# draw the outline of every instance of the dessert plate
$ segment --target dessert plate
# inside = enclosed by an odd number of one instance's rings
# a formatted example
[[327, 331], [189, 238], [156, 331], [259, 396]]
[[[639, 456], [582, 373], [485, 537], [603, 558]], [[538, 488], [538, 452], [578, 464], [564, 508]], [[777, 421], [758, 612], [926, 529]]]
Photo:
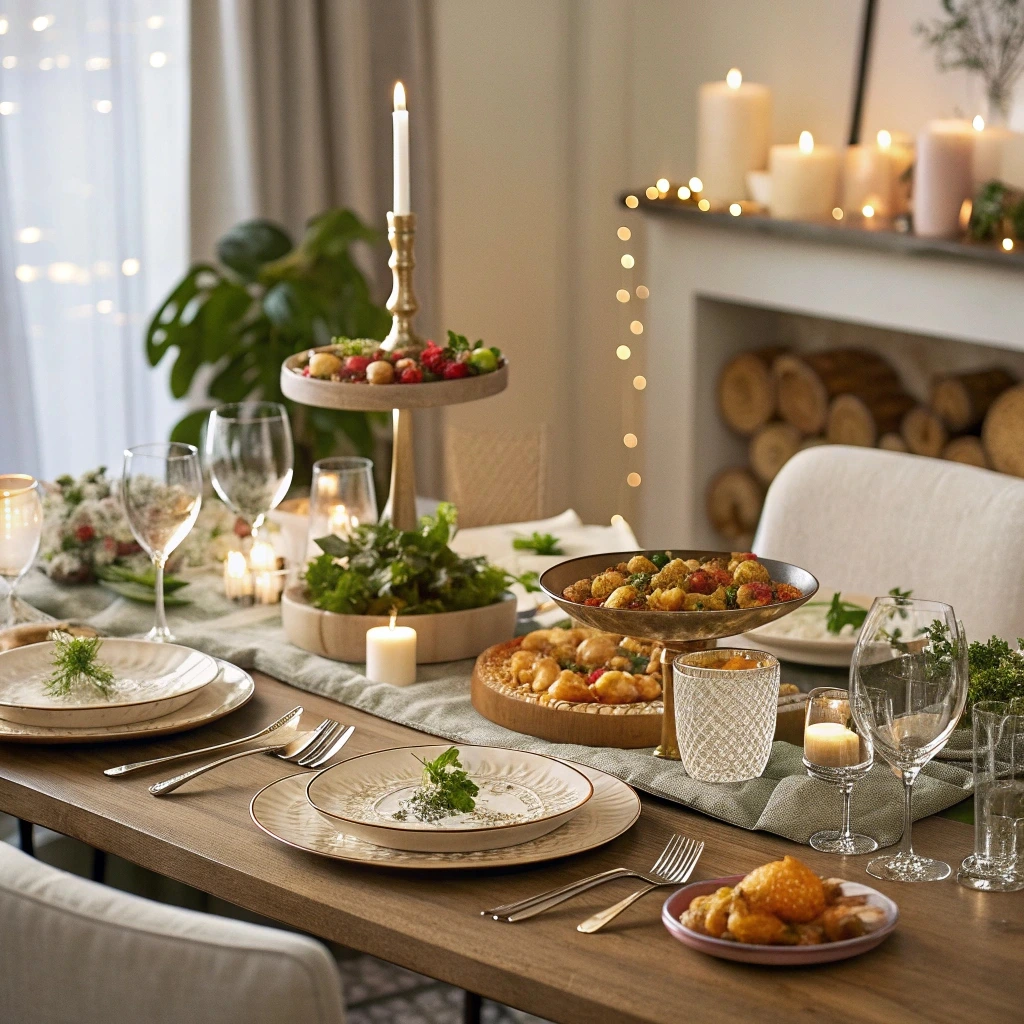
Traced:
[[270, 784], [256, 794], [250, 805], [251, 818], [261, 830], [286, 845], [341, 861], [412, 870], [436, 870], [506, 868], [537, 863], [586, 852], [608, 843], [629, 829], [640, 816], [641, 804], [636, 792], [625, 783], [599, 770], [580, 765], [576, 766], [590, 781], [594, 790], [592, 798], [563, 826], [540, 837], [514, 846], [466, 853], [405, 851], [375, 845], [341, 832], [308, 803], [305, 790], [316, 773], [295, 774]]
[[842, 891], [845, 896], [866, 895], [869, 905], [881, 906], [887, 919], [880, 929], [860, 937], [841, 941], [799, 946], [746, 944], [704, 935], [683, 926], [679, 918], [695, 897], [709, 894], [724, 886], [734, 886], [743, 879], [744, 874], [693, 883], [677, 891], [663, 904], [662, 921], [673, 937], [689, 947], [716, 957], [739, 962], [778, 966], [798, 966], [836, 961], [856, 956], [875, 948], [895, 929], [900, 915], [896, 903], [875, 889], [856, 882], [843, 882]]
[[0, 653], [0, 717], [19, 724], [52, 727], [84, 728], [125, 725], [144, 721], [171, 713], [191, 701], [199, 690], [213, 680], [219, 671], [213, 657], [179, 645], [132, 639], [107, 638], [103, 640], [97, 659], [110, 668], [115, 678], [108, 696], [89, 684], [79, 685], [66, 697], [46, 694], [45, 683], [52, 676], [55, 645], [51, 640]]
[[575, 767], [546, 755], [511, 749], [462, 744], [458, 746], [460, 764], [479, 788], [473, 811], [421, 820], [410, 801], [423, 780], [423, 762], [432, 761], [453, 745], [444, 743], [387, 749], [364, 754], [328, 768], [309, 781], [307, 792], [309, 803], [337, 829], [362, 840], [393, 849], [424, 852], [466, 853], [506, 847], [528, 842], [565, 824], [591, 797], [594, 789], [588, 777]]

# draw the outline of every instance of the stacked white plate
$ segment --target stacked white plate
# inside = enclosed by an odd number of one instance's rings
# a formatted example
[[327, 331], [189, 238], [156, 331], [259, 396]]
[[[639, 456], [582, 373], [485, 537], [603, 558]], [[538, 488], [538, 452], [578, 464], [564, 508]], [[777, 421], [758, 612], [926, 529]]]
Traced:
[[409, 802], [423, 778], [423, 762], [433, 760], [454, 744], [444, 743], [382, 750], [358, 756], [317, 773], [288, 777], [265, 788], [251, 801], [251, 815], [258, 826], [284, 843], [338, 859], [413, 868], [483, 867], [525, 864], [577, 853], [606, 843], [630, 827], [640, 814], [640, 802], [632, 788], [602, 772], [532, 752], [456, 743], [461, 765], [478, 788], [474, 810], [420, 821]]

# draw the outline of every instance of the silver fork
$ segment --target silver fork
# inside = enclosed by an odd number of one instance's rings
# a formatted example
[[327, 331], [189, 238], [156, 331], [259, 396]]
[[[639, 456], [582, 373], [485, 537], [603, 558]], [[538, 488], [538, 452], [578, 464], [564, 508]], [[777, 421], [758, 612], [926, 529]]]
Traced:
[[345, 727], [332, 719], [325, 719], [317, 728], [301, 734], [285, 744], [281, 743], [252, 748], [232, 754], [150, 786], [149, 791], [156, 796], [162, 796], [173, 791], [186, 782], [212, 769], [236, 759], [258, 753], [268, 753], [304, 767], [316, 768], [328, 762], [345, 744], [354, 732], [354, 726]]
[[621, 867], [602, 872], [528, 898], [481, 911], [482, 916], [491, 916], [497, 921], [515, 922], [528, 919], [553, 907], [591, 888], [616, 878], [627, 877], [636, 877], [652, 883], [662, 879], [661, 871], [682, 844], [689, 841], [677, 834], [671, 837], [660, 855], [647, 873]]
[[687, 840], [676, 851], [668, 863], [663, 866], [658, 873], [663, 876], [663, 880], [650, 882], [624, 899], [587, 919], [577, 926], [577, 931], [590, 934], [597, 932], [645, 894], [660, 886], [681, 884], [687, 881], [695, 867], [703, 851], [704, 843]]

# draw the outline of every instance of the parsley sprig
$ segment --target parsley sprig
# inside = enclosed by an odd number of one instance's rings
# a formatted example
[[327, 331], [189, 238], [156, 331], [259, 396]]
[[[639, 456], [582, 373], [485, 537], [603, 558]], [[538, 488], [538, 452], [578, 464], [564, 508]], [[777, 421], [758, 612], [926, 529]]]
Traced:
[[538, 555], [561, 555], [565, 552], [561, 548], [559, 538], [551, 534], [534, 531], [530, 536], [518, 536], [513, 539], [512, 545], [515, 550], [523, 550], [532, 551]]
[[96, 687], [104, 696], [108, 696], [115, 679], [112, 669], [96, 660], [103, 641], [98, 637], [76, 637], [63, 631], [55, 630], [48, 635], [55, 645], [53, 662], [55, 672], [45, 683], [46, 693], [52, 696], [67, 696], [77, 684], [87, 682]]
[[475, 797], [479, 792], [478, 786], [472, 781], [460, 762], [458, 748], [450, 747], [431, 762], [417, 757], [423, 767], [422, 783], [409, 800], [408, 808], [398, 812], [397, 817], [402, 821], [410, 811], [417, 820], [429, 822], [460, 813], [470, 813], [475, 807]]
[[[826, 616], [826, 625], [828, 632], [834, 635], [838, 635], [846, 625], [851, 625], [854, 632], [860, 629], [866, 618], [869, 609], [852, 602], [842, 601], [840, 592], [835, 592]], [[901, 591], [898, 587], [894, 587], [888, 593], [899, 603], [907, 601], [912, 594], [911, 590]]]

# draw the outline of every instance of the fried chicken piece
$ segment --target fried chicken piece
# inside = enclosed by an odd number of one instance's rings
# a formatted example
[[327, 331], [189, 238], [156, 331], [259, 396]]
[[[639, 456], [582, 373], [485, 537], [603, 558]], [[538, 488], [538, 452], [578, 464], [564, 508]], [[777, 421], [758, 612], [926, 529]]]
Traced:
[[640, 695], [631, 673], [613, 670], [602, 674], [593, 685], [593, 690], [600, 702], [606, 704], [625, 704], [635, 702]]
[[593, 669], [604, 665], [609, 659], [614, 657], [619, 645], [619, 638], [613, 634], [600, 634], [584, 640], [576, 649], [575, 660], [577, 664]]
[[866, 904], [866, 897], [850, 897], [842, 899], [824, 911], [819, 920], [827, 940], [834, 942], [860, 937], [878, 929], [884, 925], [886, 918], [885, 911], [880, 907]]
[[744, 897], [738, 892], [733, 895], [732, 908], [728, 917], [728, 932], [736, 941], [747, 944], [792, 944], [795, 937], [782, 920], [773, 913], [761, 911], [751, 911]]
[[825, 890], [821, 879], [808, 867], [796, 858], [787, 855], [780, 861], [774, 861], [754, 869], [737, 885], [737, 892], [744, 897], [752, 913], [773, 914], [786, 923], [807, 923], [819, 916], [825, 910]]
[[790, 584], [783, 583], [779, 583], [774, 585], [775, 601], [782, 602], [798, 599], [803, 596], [802, 591], [797, 587]]
[[577, 648], [574, 644], [559, 644], [551, 649], [547, 654], [560, 663], [575, 663]]
[[733, 575], [733, 582], [738, 585], [756, 582], [771, 583], [770, 571], [761, 563], [753, 560], [748, 560], [740, 563], [735, 569]]
[[548, 649], [551, 645], [551, 630], [534, 630], [524, 636], [520, 645], [520, 651], [526, 651], [539, 652]]
[[559, 663], [551, 657], [542, 657], [535, 664], [529, 682], [534, 693], [540, 693], [548, 690], [561, 671]]
[[583, 579], [563, 589], [563, 597], [567, 600], [577, 603], [583, 603], [592, 596], [591, 591], [591, 583], [590, 579]]
[[727, 594], [724, 586], [719, 585], [714, 592], [705, 596], [703, 602], [703, 610], [725, 610], [727, 607]]
[[650, 642], [631, 637], [624, 637], [618, 645], [626, 650], [638, 655], [647, 656], [651, 655], [654, 650], [660, 650]]
[[609, 659], [607, 663], [607, 669], [628, 672], [632, 672], [633, 662], [627, 657], [618, 655]]
[[815, 945], [820, 944], [826, 941], [824, 928], [819, 919], [805, 924], [796, 924], [791, 927], [796, 936], [796, 945]]
[[669, 562], [658, 572], [654, 575], [651, 581], [651, 587], [669, 589], [680, 585], [692, 571], [685, 561], [677, 558]]
[[728, 920], [733, 904], [734, 890], [730, 887], [721, 887], [707, 898], [708, 902], [705, 909], [704, 927], [707, 934], [720, 938], [726, 931], [728, 924]]
[[[517, 650], [510, 658], [509, 666], [513, 681], [516, 683], [532, 681], [532, 674], [536, 658], [536, 653], [531, 651]], [[531, 673], [531, 678], [528, 680], [520, 677], [521, 672], [527, 672]]]
[[827, 907], [832, 905], [844, 896], [842, 889], [845, 880], [837, 878], [831, 877], [822, 880], [823, 890]]
[[627, 564], [627, 568], [630, 573], [639, 573], [652, 574], [658, 571], [657, 566], [645, 556], [637, 554], [630, 559]]
[[639, 596], [638, 590], [630, 585], [625, 585], [619, 587], [611, 593], [604, 603], [604, 606], [610, 608], [628, 608]]
[[596, 698], [583, 677], [569, 670], [562, 670], [545, 695], [548, 700], [557, 700], [592, 703], [596, 701]]
[[634, 675], [633, 679], [639, 695], [638, 699], [646, 701], [651, 700], [656, 700], [662, 696], [662, 686], [659, 678], [648, 674], [642, 675]]
[[616, 589], [626, 583], [626, 575], [614, 570], [608, 570], [595, 577], [591, 584], [591, 592], [589, 596], [601, 599], [606, 598]]
[[681, 923], [687, 928], [700, 934], [707, 934], [705, 927], [705, 920], [711, 896], [697, 896], [692, 900], [688, 909], [684, 911], [680, 918]]
[[687, 595], [683, 589], [677, 586], [670, 589], [655, 589], [648, 597], [648, 607], [653, 610], [677, 611], [684, 608]]
[[739, 586], [736, 596], [737, 605], [741, 608], [748, 608], [767, 605], [771, 603], [773, 598], [771, 585], [761, 582], [753, 582]]
[[781, 683], [779, 689], [779, 696], [781, 697], [794, 695], [800, 693], [799, 687], [791, 683]]
[[706, 560], [700, 565], [700, 569], [708, 571], [719, 569], [726, 569], [729, 559], [719, 556], [714, 556]]
[[731, 552], [731, 557], [727, 567], [730, 572], [734, 572], [737, 566], [744, 561], [756, 560], [756, 555], [751, 552]]

